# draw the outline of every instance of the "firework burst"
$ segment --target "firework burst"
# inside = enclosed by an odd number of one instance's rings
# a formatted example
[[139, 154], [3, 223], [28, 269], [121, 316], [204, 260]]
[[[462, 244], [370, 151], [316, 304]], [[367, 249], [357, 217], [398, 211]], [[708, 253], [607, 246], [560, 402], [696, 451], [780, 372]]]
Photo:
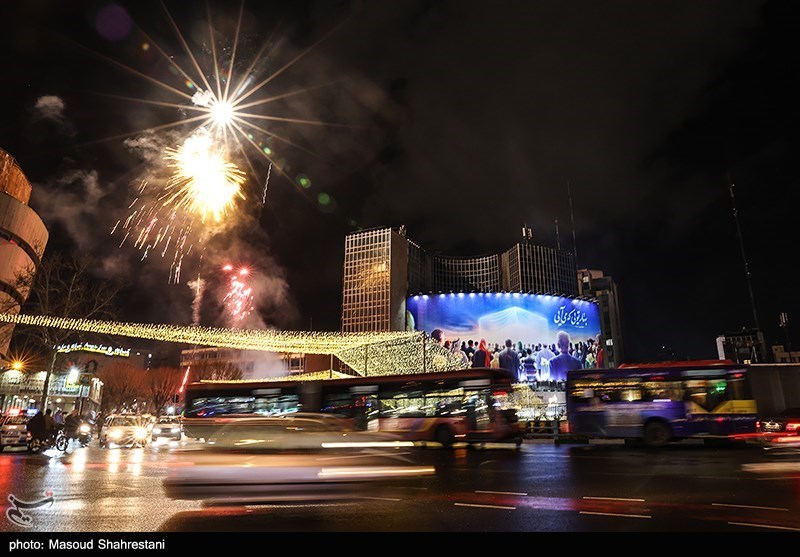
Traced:
[[250, 274], [250, 270], [245, 267], [235, 269], [231, 264], [226, 264], [222, 269], [229, 277], [229, 287], [223, 301], [227, 314], [229, 327], [238, 328], [253, 310], [253, 289], [247, 284]]
[[244, 198], [241, 188], [245, 181], [245, 175], [235, 164], [226, 159], [224, 146], [214, 142], [211, 135], [205, 128], [201, 128], [184, 142], [179, 149], [167, 149], [165, 157], [173, 172], [165, 188], [161, 199], [165, 206], [184, 210], [199, 217], [203, 221], [211, 217], [218, 223], [232, 207], [236, 198]]
[[[175, 76], [181, 80], [180, 86], [164, 82], [102, 55], [105, 60], [158, 87], [176, 98], [176, 102], [112, 95], [106, 95], [117, 99], [180, 110], [180, 118], [148, 129], [150, 133], [179, 127], [188, 130], [187, 135], [161, 150], [160, 163], [150, 173], [158, 175], [140, 183], [139, 193], [129, 207], [129, 214], [112, 228], [112, 235], [119, 230], [123, 236], [120, 246], [130, 241], [143, 252], [142, 261], [153, 252], [172, 260], [169, 282], [179, 282], [182, 262], [190, 253], [194, 244], [201, 243], [236, 219], [238, 208], [236, 201], [245, 199], [246, 174], [230, 157], [234, 155], [243, 159], [251, 177], [258, 174], [251, 155], [264, 160], [267, 177], [261, 196], [254, 193], [253, 199], [260, 198], [260, 207], [265, 206], [269, 175], [273, 170], [290, 181], [302, 195], [308, 197], [308, 183], [298, 183], [287, 172], [284, 159], [275, 159], [274, 141], [317, 155], [267, 127], [270, 123], [351, 127], [347, 125], [261, 112], [271, 103], [306, 93], [329, 84], [296, 89], [265, 96], [269, 84], [303, 58], [338, 28], [334, 28], [276, 70], [260, 76], [260, 62], [269, 56], [270, 41], [266, 41], [247, 65], [236, 66], [244, 5], [241, 3], [231, 49], [226, 49], [225, 59], [221, 59], [208, 5], [209, 52], [204, 49], [207, 68], [203, 68], [170, 13], [164, 7], [164, 12], [189, 62], [185, 67], [149, 36], [143, 33], [147, 49], [153, 48], [171, 67]], [[131, 133], [109, 138], [130, 137]]]

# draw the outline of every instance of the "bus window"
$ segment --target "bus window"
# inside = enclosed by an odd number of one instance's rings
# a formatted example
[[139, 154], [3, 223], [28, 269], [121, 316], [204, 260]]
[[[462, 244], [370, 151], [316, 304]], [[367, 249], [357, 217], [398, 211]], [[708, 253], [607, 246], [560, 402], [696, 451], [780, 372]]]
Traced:
[[573, 403], [591, 403], [593, 398], [599, 403], [635, 402], [643, 399], [643, 386], [639, 381], [635, 380], [612, 381], [602, 382], [591, 380], [593, 381], [576, 381], [569, 393]]
[[711, 379], [684, 380], [684, 401], [695, 403], [704, 410], [710, 412], [728, 399], [727, 392], [727, 380], [719, 378]]
[[642, 384], [643, 394], [642, 401], [672, 401], [679, 402], [683, 400], [683, 395], [680, 382], [676, 381], [647, 381]]
[[727, 387], [728, 385], [728, 396], [729, 400], [752, 400], [752, 395], [750, 391], [749, 385], [743, 374], [738, 377], [734, 376], [734, 378], [728, 380]]
[[254, 402], [253, 413], [266, 416], [279, 415], [297, 412], [299, 409], [299, 399], [297, 395], [285, 395], [281, 396], [257, 397]]
[[186, 411], [186, 417], [203, 417], [250, 414], [263, 415], [272, 415], [296, 412], [298, 408], [298, 397], [294, 395], [268, 397], [238, 396], [199, 397], [191, 399]]

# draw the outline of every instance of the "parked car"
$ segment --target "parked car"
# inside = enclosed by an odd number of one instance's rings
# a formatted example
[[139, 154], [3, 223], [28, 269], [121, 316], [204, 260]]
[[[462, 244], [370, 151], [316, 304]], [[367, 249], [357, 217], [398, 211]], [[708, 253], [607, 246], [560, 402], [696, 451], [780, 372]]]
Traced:
[[182, 426], [179, 416], [162, 416], [153, 424], [152, 431], [152, 441], [156, 442], [160, 440], [169, 440], [180, 441], [182, 437]]
[[7, 446], [26, 446], [28, 434], [26, 427], [28, 419], [26, 415], [22, 414], [4, 416], [0, 417], [0, 452]]
[[150, 432], [145, 421], [141, 417], [133, 415], [109, 415], [102, 424], [99, 435], [99, 443], [101, 447], [124, 446], [142, 446], [146, 445], [150, 436]]
[[759, 422], [759, 431], [766, 433], [778, 433], [786, 435], [800, 435], [800, 408], [795, 407], [786, 409], [774, 416], [760, 419]]

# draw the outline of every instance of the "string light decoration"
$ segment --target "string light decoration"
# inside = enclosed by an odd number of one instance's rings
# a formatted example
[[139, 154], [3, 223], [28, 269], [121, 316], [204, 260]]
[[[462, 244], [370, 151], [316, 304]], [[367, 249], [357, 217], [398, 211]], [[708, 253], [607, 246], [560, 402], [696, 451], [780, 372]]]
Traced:
[[0, 317], [0, 322], [117, 336], [215, 347], [283, 353], [334, 355], [358, 373], [364, 375], [376, 375], [446, 371], [465, 368], [463, 362], [448, 350], [419, 332], [365, 332], [359, 333], [309, 332], [213, 328], [209, 327], [131, 323], [2, 313]]
[[343, 373], [333, 370], [325, 370], [321, 371], [299, 373], [295, 373], [288, 376], [281, 376], [253, 379], [224, 380], [220, 381], [216, 380], [201, 380], [200, 383], [229, 384], [250, 384], [256, 382], [260, 383], [263, 382], [304, 381], [321, 380], [335, 380], [340, 379], [353, 378], [353, 375]]

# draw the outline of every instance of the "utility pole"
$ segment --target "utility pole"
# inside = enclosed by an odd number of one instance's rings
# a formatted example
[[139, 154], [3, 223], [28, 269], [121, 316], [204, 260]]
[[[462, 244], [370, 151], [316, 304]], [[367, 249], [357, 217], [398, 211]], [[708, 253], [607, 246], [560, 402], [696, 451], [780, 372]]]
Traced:
[[744, 242], [738, 217], [738, 212], [736, 207], [734, 190], [735, 184], [731, 183], [729, 187], [733, 213], [736, 226], [737, 235], [743, 260], [745, 273], [749, 294], [754, 323], [756, 330], [760, 331], [759, 323], [750, 272], [749, 265], [747, 258]]
[[560, 241], [560, 236], [559, 232], [558, 219], [555, 219], [555, 232], [556, 236], [557, 250], [561, 252]]
[[568, 180], [567, 186], [569, 202], [571, 225], [572, 230], [573, 248], [573, 254], [577, 265], [578, 254], [577, 253], [577, 247], [575, 226], [574, 217], [572, 196], [571, 195], [570, 183]]

